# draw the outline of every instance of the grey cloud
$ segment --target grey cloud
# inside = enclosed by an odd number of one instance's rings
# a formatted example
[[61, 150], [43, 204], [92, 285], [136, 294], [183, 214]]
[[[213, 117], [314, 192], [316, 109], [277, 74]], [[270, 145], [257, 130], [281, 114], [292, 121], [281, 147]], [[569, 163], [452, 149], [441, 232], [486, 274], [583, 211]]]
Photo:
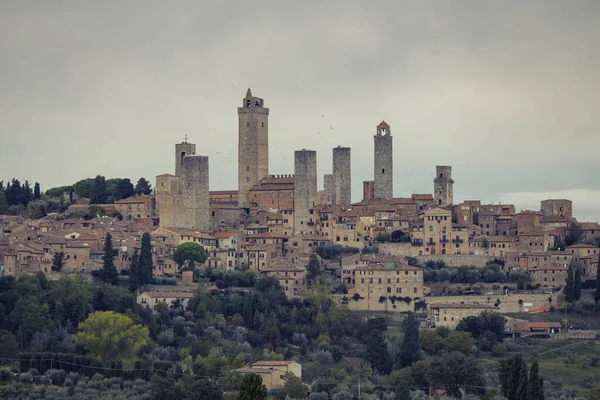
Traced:
[[463, 2], [278, 2], [114, 1], [96, 2], [74, 1], [0, 3], [0, 94], [1, 180], [14, 176], [41, 182], [46, 189], [100, 173], [108, 176], [151, 177], [173, 169], [172, 147], [186, 132], [202, 154], [211, 156], [211, 186], [215, 189], [236, 188], [237, 108], [248, 86], [270, 106], [271, 173], [292, 173], [294, 149], [307, 148], [317, 149], [320, 173], [331, 172], [331, 148], [340, 144], [353, 147], [353, 200], [361, 198], [362, 180], [371, 179], [374, 126], [384, 118], [391, 125], [395, 148], [396, 196], [431, 191], [435, 164], [454, 164], [457, 194], [494, 200], [509, 192], [539, 192], [573, 189], [598, 189], [599, 108], [599, 3], [595, 1]]

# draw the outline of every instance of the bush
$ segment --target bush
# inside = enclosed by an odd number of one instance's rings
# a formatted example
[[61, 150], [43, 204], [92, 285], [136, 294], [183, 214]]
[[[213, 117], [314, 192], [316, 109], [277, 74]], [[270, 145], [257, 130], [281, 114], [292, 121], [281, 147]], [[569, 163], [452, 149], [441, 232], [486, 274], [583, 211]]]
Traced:
[[63, 370], [50, 369], [45, 374], [50, 380], [52, 385], [61, 385], [65, 382], [66, 376], [66, 372]]

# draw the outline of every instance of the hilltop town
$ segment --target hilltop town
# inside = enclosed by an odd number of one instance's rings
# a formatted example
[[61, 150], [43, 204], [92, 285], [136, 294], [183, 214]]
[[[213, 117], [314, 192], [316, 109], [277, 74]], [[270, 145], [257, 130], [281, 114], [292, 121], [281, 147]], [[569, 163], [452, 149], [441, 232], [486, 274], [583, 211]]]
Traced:
[[[394, 316], [417, 312], [422, 329], [455, 328], [465, 319], [491, 313], [506, 315], [506, 325], [498, 337], [547, 337], [568, 332], [568, 326], [543, 319], [537, 322], [522, 317], [527, 313], [549, 313], [579, 298], [582, 283], [595, 281], [600, 257], [600, 226], [597, 222], [579, 221], [573, 214], [573, 202], [567, 199], [540, 199], [539, 210], [517, 210], [515, 205], [454, 198], [454, 179], [451, 166], [431, 166], [435, 174], [430, 193], [395, 197], [392, 128], [385, 120], [374, 126], [373, 179], [362, 183], [362, 200], [354, 203], [351, 170], [352, 148], [340, 146], [334, 148], [331, 172], [323, 176], [324, 188], [318, 191], [317, 152], [301, 148], [294, 153], [294, 175], [269, 170], [269, 108], [248, 89], [239, 109], [238, 187], [231, 190], [210, 190], [208, 157], [196, 153], [197, 146], [187, 140], [174, 144], [174, 170], [156, 176], [153, 189], [111, 202], [102, 202], [67, 191], [51, 196], [65, 206], [63, 212], [51, 212], [36, 219], [22, 215], [0, 215], [0, 276], [17, 278], [42, 275], [51, 282], [70, 277], [91, 281], [97, 279], [106, 262], [107, 236], [112, 239], [112, 259], [122, 281], [127, 279], [144, 248], [142, 237], [147, 233], [150, 239], [152, 279], [133, 288], [137, 306], [149, 312], [182, 312], [191, 304], [197, 307], [202, 292], [230, 290], [248, 291], [247, 285], [224, 282], [226, 271], [236, 271], [254, 282], [266, 278], [277, 283], [289, 301], [315, 299], [315, 288], [326, 301], [348, 312]], [[261, 374], [267, 389], [283, 386], [282, 372], [302, 377], [302, 366], [295, 361], [246, 359], [235, 368], [241, 374]], [[174, 252], [189, 242], [203, 247], [204, 261], [184, 267], [175, 260]], [[263, 327], [267, 323], [252, 313], [237, 325]], [[354, 157], [367, 157], [368, 151], [354, 151]], [[326, 343], [330, 334], [313, 335], [321, 340]]]
[[[207, 253], [206, 267], [213, 269], [248, 269], [278, 278], [287, 296], [300, 296], [308, 283], [306, 267], [312, 254], [319, 254], [316, 249], [337, 246], [354, 249], [359, 254], [342, 257], [336, 264], [319, 256], [319, 261], [328, 274], [345, 286], [345, 297], [359, 300], [347, 302], [351, 309], [380, 311], [413, 310], [415, 302], [392, 305], [387, 297], [400, 296], [437, 304], [445, 302], [466, 304], [464, 299], [428, 298], [429, 290], [424, 283], [422, 266], [428, 261], [441, 260], [449, 266], [484, 266], [495, 261], [505, 272], [522, 271], [541, 295], [529, 290], [529, 301], [513, 299], [500, 302], [500, 309], [515, 311], [549, 306], [547, 292], [556, 296], [553, 306], [559, 305], [569, 266], [577, 263], [584, 279], [594, 279], [598, 265], [600, 227], [597, 222], [578, 221], [573, 215], [572, 201], [565, 199], [541, 199], [540, 210], [516, 210], [513, 204], [485, 204], [478, 200], [455, 201], [452, 166], [436, 166], [431, 193], [394, 198], [393, 179], [393, 139], [390, 125], [383, 121], [376, 126], [374, 134], [374, 180], [363, 182], [361, 202], [351, 203], [351, 148], [340, 146], [333, 148], [332, 172], [324, 176], [324, 190], [317, 191], [316, 151], [303, 149], [294, 153], [294, 175], [269, 174], [268, 107], [248, 89], [239, 109], [238, 190], [210, 191], [208, 157], [196, 154], [196, 145], [186, 141], [175, 144], [174, 172], [156, 176], [154, 193], [137, 195], [108, 204], [90, 204], [90, 199], [79, 198], [61, 215], [52, 214], [38, 220], [30, 220], [17, 216], [0, 216], [3, 235], [0, 245], [0, 267], [3, 275], [18, 276], [42, 272], [55, 279], [61, 274], [90, 274], [102, 266], [102, 250], [106, 233], [113, 235], [116, 266], [119, 271], [127, 269], [143, 232], [149, 232], [152, 238], [153, 274], [157, 277], [183, 278], [170, 256], [179, 245], [188, 242], [200, 244]], [[120, 218], [98, 216], [87, 220], [68, 217], [86, 211], [91, 206]], [[52, 271], [52, 259], [56, 252], [65, 252], [65, 268], [58, 272]], [[470, 296], [467, 303], [492, 305], [498, 298], [486, 300]]]

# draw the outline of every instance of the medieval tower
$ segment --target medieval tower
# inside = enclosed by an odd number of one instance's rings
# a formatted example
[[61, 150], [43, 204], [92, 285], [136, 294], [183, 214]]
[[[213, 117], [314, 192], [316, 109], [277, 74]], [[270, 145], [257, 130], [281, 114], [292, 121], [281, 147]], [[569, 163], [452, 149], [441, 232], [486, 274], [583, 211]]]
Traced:
[[294, 234], [297, 235], [312, 233], [314, 220], [310, 210], [315, 206], [317, 190], [317, 164], [316, 151], [308, 150], [303, 150], [295, 151], [294, 166], [295, 170], [294, 179]]
[[324, 177], [324, 190], [329, 198], [329, 202], [326, 204], [335, 204], [335, 195], [336, 191], [335, 178], [334, 174], [325, 174]]
[[257, 97], [253, 97], [250, 89], [248, 89], [246, 96], [243, 100], [243, 105], [238, 110], [239, 123], [238, 152], [238, 200], [240, 207], [245, 208], [249, 207], [249, 191], [259, 180], [268, 176], [268, 121], [269, 109], [264, 107], [264, 103], [263, 99]]
[[209, 157], [195, 154], [196, 144], [188, 143], [187, 139], [183, 142], [175, 145], [175, 175], [167, 174], [156, 176], [156, 200], [159, 218], [159, 227], [176, 227], [193, 229], [208, 230], [210, 225], [209, 192]]
[[183, 171], [183, 163], [184, 157], [194, 155], [196, 154], [196, 145], [191, 143], [187, 143], [187, 135], [186, 140], [181, 143], [177, 143], [175, 147], [175, 176], [181, 179]]
[[452, 172], [451, 166], [436, 166], [436, 177], [434, 180], [434, 199], [437, 206], [441, 207], [445, 207], [453, 204], [453, 181], [451, 176]]
[[332, 203], [344, 206], [349, 206], [351, 203], [351, 149], [348, 147], [341, 147], [339, 146], [333, 149], [333, 174], [335, 178], [335, 195], [332, 199]]
[[393, 198], [393, 145], [390, 127], [384, 120], [377, 127], [377, 131], [374, 137], [374, 199], [389, 199]]

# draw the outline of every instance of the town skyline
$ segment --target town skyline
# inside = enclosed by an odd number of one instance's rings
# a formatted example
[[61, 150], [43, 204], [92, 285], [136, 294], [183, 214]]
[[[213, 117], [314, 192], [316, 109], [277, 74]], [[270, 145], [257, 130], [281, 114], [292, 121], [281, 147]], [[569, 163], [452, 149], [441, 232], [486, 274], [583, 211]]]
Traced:
[[[354, 4], [340, 11], [332, 4], [315, 11], [302, 6], [286, 9], [266, 3], [232, 13], [217, 5], [204, 8], [191, 5], [173, 10], [158, 2], [149, 2], [144, 13], [131, 6], [99, 7], [64, 2], [66, 12], [39, 4], [26, 7], [13, 4], [2, 4], [3, 37], [8, 38], [1, 52], [6, 62], [1, 66], [0, 131], [3, 140], [2, 179], [18, 178], [41, 182], [44, 190], [98, 175], [152, 178], [172, 168], [169, 149], [186, 135], [199, 146], [199, 153], [211, 157], [211, 190], [234, 189], [237, 175], [235, 168], [237, 132], [236, 108], [249, 85], [270, 107], [270, 174], [293, 173], [293, 150], [316, 149], [320, 189], [323, 174], [331, 171], [331, 148], [341, 145], [353, 148], [353, 201], [360, 200], [360, 183], [372, 177], [372, 135], [382, 118], [392, 126], [395, 139], [394, 196], [430, 192], [435, 165], [453, 165], [456, 201], [477, 198], [490, 202], [512, 202], [520, 209], [531, 208], [543, 198], [572, 198], [576, 216], [582, 220], [600, 220], [594, 205], [600, 201], [599, 168], [595, 149], [600, 147], [599, 122], [594, 111], [598, 105], [597, 52], [593, 52], [598, 5], [591, 1], [565, 6], [558, 2], [532, 2], [526, 7], [470, 4], [470, 12], [422, 5], [399, 5], [396, 12]], [[480, 24], [482, 16], [501, 15], [503, 24]], [[99, 17], [111, 19], [113, 32], [107, 32], [94, 21]], [[307, 22], [316, 27], [315, 32], [305, 32]], [[248, 31], [261, 40], [246, 41]], [[229, 19], [209, 18], [227, 13]], [[324, 17], [337, 12], [336, 20]], [[29, 25], [26, 31], [15, 27]]]

